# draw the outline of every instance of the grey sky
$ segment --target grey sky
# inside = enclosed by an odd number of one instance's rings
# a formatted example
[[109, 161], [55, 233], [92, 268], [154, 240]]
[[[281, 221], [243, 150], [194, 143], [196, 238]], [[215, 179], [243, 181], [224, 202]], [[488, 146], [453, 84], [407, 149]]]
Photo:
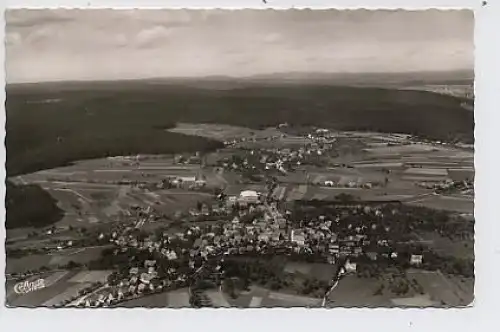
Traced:
[[473, 32], [474, 20], [472, 11], [368, 11], [264, 10], [225, 11], [221, 10], [99, 10], [11, 10], [6, 12], [6, 66], [8, 83], [62, 80], [122, 79], [154, 77], [219, 75], [244, 76], [264, 73], [289, 72], [391, 72], [473, 69]]

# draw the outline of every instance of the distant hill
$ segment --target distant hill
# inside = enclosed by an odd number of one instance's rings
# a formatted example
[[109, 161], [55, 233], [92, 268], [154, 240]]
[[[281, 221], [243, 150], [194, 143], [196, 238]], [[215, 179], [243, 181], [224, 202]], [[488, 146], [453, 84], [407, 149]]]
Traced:
[[358, 86], [383, 87], [389, 87], [440, 84], [465, 85], [474, 83], [474, 70], [458, 70], [454, 71], [426, 72], [386, 73], [326, 73], [304, 72], [290, 72], [263, 74], [244, 77], [216, 76], [198, 77], [194, 78], [188, 77], [153, 78], [115, 81], [66, 81], [56, 82], [9, 84], [8, 88], [16, 90], [21, 89], [47, 89], [64, 90], [87, 89], [92, 87], [107, 88], [113, 88], [119, 86], [136, 86], [141, 83], [145, 87], [149, 85], [184, 85], [208, 88], [228, 88], [252, 86], [293, 84], [308, 85]]
[[458, 71], [428, 72], [387, 73], [302, 73], [298, 72], [288, 73], [279, 73], [253, 76], [247, 80], [251, 81], [272, 82], [280, 82], [316, 84], [324, 84], [354, 86], [376, 86], [380, 87], [389, 86], [421, 85], [428, 84], [468, 84], [474, 81], [474, 72], [467, 70], [462, 70]]

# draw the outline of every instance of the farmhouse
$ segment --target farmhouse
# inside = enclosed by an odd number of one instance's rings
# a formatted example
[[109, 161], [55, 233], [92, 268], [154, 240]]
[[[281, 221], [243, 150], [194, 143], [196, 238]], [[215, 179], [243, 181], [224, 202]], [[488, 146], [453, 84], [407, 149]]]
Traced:
[[353, 263], [348, 260], [347, 260], [344, 266], [345, 268], [345, 272], [348, 273], [352, 273], [356, 272], [357, 268], [357, 264], [353, 262]]
[[196, 177], [194, 176], [185, 176], [184, 177], [180, 177], [176, 178], [181, 182], [186, 183], [192, 183], [196, 181]]

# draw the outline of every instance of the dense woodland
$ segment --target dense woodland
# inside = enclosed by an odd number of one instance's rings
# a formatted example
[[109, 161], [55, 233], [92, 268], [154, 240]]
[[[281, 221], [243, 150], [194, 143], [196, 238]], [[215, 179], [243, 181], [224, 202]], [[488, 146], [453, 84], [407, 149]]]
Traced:
[[17, 185], [7, 180], [6, 185], [7, 192], [6, 203], [6, 229], [26, 227], [42, 227], [50, 225], [62, 218], [64, 214], [62, 210], [58, 208], [57, 203], [51, 196], [38, 185]]
[[210, 150], [220, 146], [219, 142], [164, 131], [179, 122], [220, 123], [257, 128], [276, 125], [286, 122], [293, 126], [322, 126], [344, 130], [369, 130], [417, 134], [429, 138], [472, 141], [474, 125], [473, 113], [460, 107], [461, 101], [457, 98], [419, 91], [403, 91], [392, 89], [299, 85], [269, 86], [250, 86], [222, 90], [192, 87], [187, 85], [149, 84], [142, 82], [127, 82], [123, 83], [103, 83], [79, 86], [40, 85], [8, 86], [6, 103], [7, 117], [7, 172], [9, 176], [60, 166], [79, 159], [138, 153], [173, 153], [181, 151]]

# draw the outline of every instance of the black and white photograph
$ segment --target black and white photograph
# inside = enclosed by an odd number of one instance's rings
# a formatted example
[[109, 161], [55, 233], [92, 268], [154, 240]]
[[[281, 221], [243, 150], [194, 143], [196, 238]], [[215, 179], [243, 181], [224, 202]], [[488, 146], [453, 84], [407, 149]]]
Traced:
[[238, 9], [9, 9], [5, 11], [6, 146], [5, 301], [7, 307], [94, 308], [411, 308], [452, 308], [473, 306], [475, 277], [474, 268], [474, 11], [467, 9], [386, 10], [382, 9]]

